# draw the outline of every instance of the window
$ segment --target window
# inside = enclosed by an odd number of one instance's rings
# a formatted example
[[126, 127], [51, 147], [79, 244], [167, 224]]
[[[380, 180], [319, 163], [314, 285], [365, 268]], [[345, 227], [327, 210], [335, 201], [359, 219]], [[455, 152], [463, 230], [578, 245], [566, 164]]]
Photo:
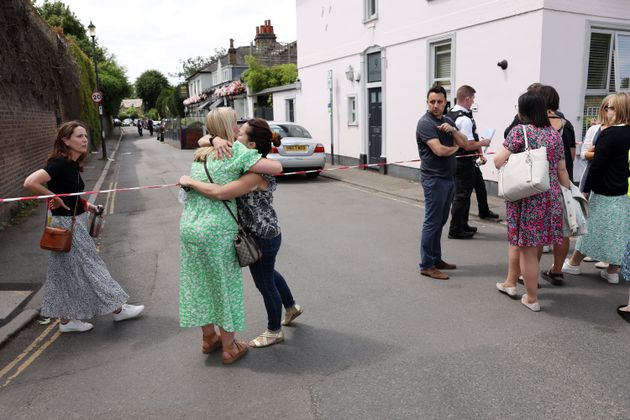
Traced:
[[377, 52], [373, 53], [367, 55], [367, 68], [368, 74], [367, 81], [368, 83], [379, 82], [381, 81], [381, 52]]
[[229, 73], [229, 67], [228, 69], [224, 69], [222, 73], [222, 81], [224, 82], [230, 80]]
[[293, 122], [295, 121], [295, 117], [294, 100], [292, 97], [291, 99], [287, 99], [285, 100], [286, 120], [289, 122]]
[[447, 93], [447, 100], [449, 103], [452, 98], [451, 92], [453, 83], [452, 78], [452, 39], [447, 39], [430, 44], [430, 59], [429, 86], [438, 85], [444, 87]]
[[356, 96], [352, 95], [354, 96], [348, 96], [347, 101], [348, 108], [347, 109], [348, 120], [347, 124], [350, 125], [358, 125], [357, 120], [357, 115]]
[[377, 18], [377, 8], [378, 4], [377, 1], [379, 0], [364, 0], [364, 20], [367, 21], [372, 20]]
[[618, 91], [630, 91], [630, 32], [606, 30], [594, 30], [590, 35], [588, 65], [583, 118], [583, 133], [585, 133], [592, 120], [596, 118], [602, 100], [609, 94]]

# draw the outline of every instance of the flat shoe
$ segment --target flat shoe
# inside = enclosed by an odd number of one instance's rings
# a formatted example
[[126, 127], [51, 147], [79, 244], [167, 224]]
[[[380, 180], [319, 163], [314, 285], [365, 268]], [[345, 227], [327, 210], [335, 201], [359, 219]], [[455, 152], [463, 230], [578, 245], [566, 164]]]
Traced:
[[628, 306], [626, 305], [621, 305], [617, 307], [617, 312], [625, 321], [630, 323], [630, 312], [621, 310], [621, 308]]
[[435, 279], [442, 280], [448, 280], [449, 276], [435, 268], [431, 268], [427, 269], [422, 269], [421, 272], [422, 275], [430, 277]]
[[284, 341], [284, 335], [281, 329], [277, 332], [266, 330], [261, 334], [257, 337], [249, 342], [248, 344], [250, 347], [259, 348], [267, 347]]
[[224, 352], [230, 354], [230, 357], [226, 358], [222, 358], [222, 363], [227, 365], [232, 364], [242, 357], [246, 354], [248, 350], [248, 345], [244, 342], [234, 340], [234, 345], [237, 349], [236, 353], [232, 353], [231, 351]]
[[439, 261], [435, 266], [436, 269], [441, 270], [452, 270], [457, 269], [457, 266], [453, 264], [450, 264], [444, 261]]
[[501, 283], [496, 283], [496, 288], [501, 292], [509, 296], [510, 297], [514, 297], [518, 294], [517, 293], [516, 287], [507, 287], [505, 286]]
[[524, 294], [521, 299], [521, 303], [529, 309], [535, 312], [539, 312], [541, 310], [540, 306], [538, 302], [531, 303], [527, 303], [527, 294]]
[[604, 269], [608, 268], [609, 264], [605, 262], [599, 261], [595, 263], [595, 267], [599, 269]]
[[[522, 276], [519, 276], [517, 282], [522, 285], [524, 285], [524, 280]], [[537, 286], [538, 289], [542, 288], [541, 287], [540, 283], [538, 283]]]
[[298, 317], [304, 312], [304, 308], [298, 304], [294, 304], [293, 306], [286, 309], [285, 312], [284, 316], [281, 322], [281, 325], [286, 326], [291, 324], [293, 320], [294, 320]]

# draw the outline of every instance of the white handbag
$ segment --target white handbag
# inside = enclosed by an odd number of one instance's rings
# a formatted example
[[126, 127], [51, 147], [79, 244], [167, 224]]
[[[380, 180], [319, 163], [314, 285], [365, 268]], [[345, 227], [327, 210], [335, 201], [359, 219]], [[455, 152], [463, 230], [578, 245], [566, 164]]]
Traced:
[[511, 154], [508, 160], [500, 169], [498, 175], [498, 195], [508, 201], [515, 201], [550, 190], [549, 164], [547, 158], [547, 148], [543, 146], [537, 149], [531, 149], [529, 146], [526, 132], [526, 128], [523, 124], [522, 128], [524, 133], [525, 147], [525, 151]]

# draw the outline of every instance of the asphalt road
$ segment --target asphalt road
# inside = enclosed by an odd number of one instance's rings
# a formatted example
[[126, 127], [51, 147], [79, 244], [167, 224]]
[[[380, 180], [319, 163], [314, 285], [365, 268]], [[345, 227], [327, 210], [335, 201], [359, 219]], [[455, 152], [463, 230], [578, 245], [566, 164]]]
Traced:
[[[608, 285], [587, 265], [587, 275], [569, 278], [567, 287], [544, 286], [539, 293], [543, 312], [534, 313], [493, 289], [506, 272], [505, 226], [493, 224], [478, 224], [481, 233], [472, 241], [443, 240], [445, 259], [460, 266], [446, 282], [418, 276], [418, 241], [422, 215], [421, 204], [325, 178], [281, 178], [275, 201], [284, 235], [277, 266], [287, 279], [297, 300], [306, 310], [293, 327], [285, 328], [286, 342], [266, 349], [252, 349], [244, 359], [231, 367], [221, 366], [220, 353], [201, 355], [199, 330], [178, 327], [178, 224], [181, 211], [176, 188], [120, 193], [106, 197], [110, 210], [99, 245], [104, 261], [135, 302], [148, 306], [142, 318], [114, 324], [109, 316], [96, 319], [93, 332], [56, 336], [54, 327], [40, 339], [48, 345], [22, 371], [0, 386], [0, 417], [8, 419], [110, 419], [120, 417], [167, 419], [191, 418], [407, 419], [450, 418], [474, 419], [539, 418], [630, 418], [630, 401], [627, 396], [627, 370], [630, 363], [628, 325], [615, 314], [616, 305], [627, 301], [627, 287]], [[131, 132], [122, 142], [104, 188], [171, 183], [188, 170], [192, 151], [181, 151], [147, 137], [139, 138]], [[266, 328], [266, 319], [262, 299], [245, 270], [247, 331], [239, 337], [251, 339]], [[47, 327], [34, 325], [11, 345], [24, 347]]]

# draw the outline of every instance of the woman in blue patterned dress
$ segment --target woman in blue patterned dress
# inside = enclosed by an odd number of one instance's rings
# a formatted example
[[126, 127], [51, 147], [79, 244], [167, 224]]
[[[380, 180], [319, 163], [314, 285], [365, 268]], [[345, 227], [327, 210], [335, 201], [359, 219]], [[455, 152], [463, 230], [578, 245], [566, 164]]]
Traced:
[[[249, 342], [250, 347], [265, 347], [284, 341], [284, 335], [280, 325], [288, 325], [303, 312], [303, 307], [295, 303], [291, 291], [284, 278], [275, 268], [276, 257], [280, 247], [282, 238], [277, 216], [272, 204], [274, 191], [277, 185], [274, 176], [247, 173], [237, 180], [222, 186], [214, 184], [205, 185], [204, 193], [208, 196], [220, 200], [226, 200], [238, 197], [238, 212], [242, 223], [255, 238], [262, 251], [263, 255], [261, 259], [249, 267], [254, 283], [262, 295], [268, 318], [267, 329], [256, 338]], [[280, 145], [280, 136], [272, 130], [267, 122], [260, 118], [252, 118], [241, 126], [237, 140], [251, 149], [255, 149], [265, 157], [270, 151], [273, 143], [276, 147]], [[213, 138], [212, 143], [218, 148], [227, 152], [225, 139]], [[285, 314], [282, 318], [283, 305], [285, 309]]]
[[[570, 182], [564, 159], [564, 150], [560, 133], [551, 126], [548, 116], [545, 99], [538, 92], [527, 92], [518, 98], [519, 118], [523, 125], [515, 126], [509, 133], [503, 145], [504, 148], [495, 155], [495, 164], [498, 169], [507, 161], [512, 153], [519, 153], [525, 150], [524, 132], [526, 131], [529, 146], [533, 149], [546, 147], [549, 164], [550, 190], [512, 202], [506, 201], [506, 213], [509, 245], [513, 253], [518, 253], [521, 271], [525, 282], [526, 292], [521, 298], [521, 302], [530, 309], [536, 312], [540, 311], [537, 295], [539, 272], [538, 250], [542, 245], [561, 244], [563, 240], [562, 225], [563, 214], [560, 185], [568, 187]], [[509, 278], [506, 282], [495, 284], [498, 290], [511, 296], [516, 296], [516, 279]]]
[[[203, 191], [209, 181], [204, 168], [206, 164], [213, 182], [225, 184], [238, 178], [248, 171], [271, 174], [279, 172], [283, 169], [279, 162], [264, 159], [255, 151], [237, 142], [232, 149], [233, 157], [221, 160], [213, 159], [215, 152], [213, 147], [200, 147], [195, 153], [190, 175], [180, 177], [180, 185], [191, 189], [186, 200], [180, 223], [180, 248], [181, 256], [180, 279], [180, 326], [185, 327], [201, 326], [203, 336], [202, 351], [207, 353], [222, 347], [223, 364], [231, 364], [247, 352], [247, 343], [234, 340], [235, 331], [243, 331], [245, 326], [242, 275], [232, 240], [237, 232], [237, 224], [222, 203], [207, 197]], [[232, 108], [219, 108], [208, 113], [207, 128], [210, 134], [232, 140], [236, 126], [236, 114]], [[229, 202], [232, 211], [236, 211], [235, 202]]]

